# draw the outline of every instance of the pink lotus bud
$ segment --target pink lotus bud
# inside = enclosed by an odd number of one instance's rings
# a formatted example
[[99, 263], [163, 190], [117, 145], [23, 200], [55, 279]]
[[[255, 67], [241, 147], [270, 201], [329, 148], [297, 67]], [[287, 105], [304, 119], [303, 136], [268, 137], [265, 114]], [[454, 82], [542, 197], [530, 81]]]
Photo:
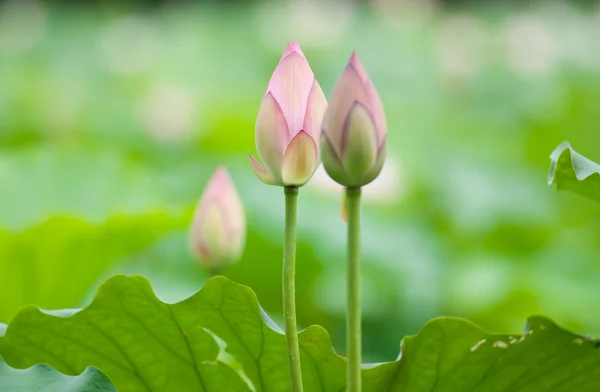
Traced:
[[252, 169], [264, 183], [282, 186], [301, 186], [310, 179], [320, 163], [318, 146], [317, 142], [322, 120], [327, 104], [326, 99], [305, 57], [297, 43], [291, 42], [287, 47], [270, 80], [259, 110], [255, 131], [256, 147], [263, 166], [249, 154]]
[[321, 156], [325, 170], [339, 184], [350, 187], [358, 187], [368, 184], [378, 176], [384, 164], [387, 129], [386, 121], [382, 103], [357, 56], [353, 53], [344, 71], [334, 88], [329, 105], [324, 115], [320, 145], [321, 149]]
[[219, 167], [209, 182], [196, 209], [191, 228], [190, 237], [194, 254], [202, 265], [210, 269], [218, 269], [227, 264], [238, 260], [243, 250], [246, 232], [244, 211], [241, 201], [228, 173], [225, 167]]

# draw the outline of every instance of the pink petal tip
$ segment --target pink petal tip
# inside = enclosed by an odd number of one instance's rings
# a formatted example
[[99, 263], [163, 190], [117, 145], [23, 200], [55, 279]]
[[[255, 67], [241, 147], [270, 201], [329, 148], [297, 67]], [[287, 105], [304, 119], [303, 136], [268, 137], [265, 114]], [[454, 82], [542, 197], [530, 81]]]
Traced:
[[305, 58], [305, 56], [301, 49], [299, 45], [296, 41], [291, 41], [293, 42], [289, 42], [286, 48], [280, 61], [282, 60], [290, 54], [294, 52], [298, 53], [299, 54], [304, 58]]
[[364, 68], [355, 51], [353, 51], [348, 62], [348, 65], [351, 65], [357, 72], [364, 84], [365, 83], [369, 80], [369, 78]]
[[221, 165], [222, 166], [218, 166], [208, 184], [206, 194], [212, 196], [217, 196], [221, 194], [221, 192], [227, 191], [234, 186], [233, 185], [231, 178], [226, 167]]

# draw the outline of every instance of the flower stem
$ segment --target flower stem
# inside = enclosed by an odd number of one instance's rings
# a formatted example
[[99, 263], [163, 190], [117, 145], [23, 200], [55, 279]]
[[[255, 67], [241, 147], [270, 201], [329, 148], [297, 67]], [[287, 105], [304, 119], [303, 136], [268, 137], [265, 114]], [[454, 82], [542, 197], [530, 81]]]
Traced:
[[347, 214], [348, 224], [347, 228], [348, 232], [347, 277], [347, 342], [348, 364], [347, 392], [360, 392], [362, 388], [361, 385], [361, 321], [360, 298], [360, 208], [361, 188], [352, 188], [348, 187], [346, 190]]
[[296, 232], [297, 210], [298, 187], [290, 186], [284, 187], [285, 199], [285, 224], [283, 270], [283, 311], [284, 315], [285, 331], [290, 372], [292, 392], [303, 392], [302, 379], [296, 317], [295, 298], [295, 271], [296, 249]]

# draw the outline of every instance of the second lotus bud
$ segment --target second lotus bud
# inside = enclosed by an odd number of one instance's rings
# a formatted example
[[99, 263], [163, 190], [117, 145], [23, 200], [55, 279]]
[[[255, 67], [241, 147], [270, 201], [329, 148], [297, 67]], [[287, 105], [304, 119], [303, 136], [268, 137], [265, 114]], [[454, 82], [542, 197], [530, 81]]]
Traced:
[[245, 242], [246, 231], [244, 210], [240, 199], [233, 183], [225, 167], [219, 167], [209, 182], [196, 209], [190, 233], [190, 238], [193, 252], [201, 265], [216, 272], [226, 265], [237, 260], [241, 255]]
[[321, 156], [325, 170], [339, 184], [349, 187], [358, 187], [368, 184], [378, 176], [384, 164], [387, 132], [387, 126], [382, 103], [366, 72], [355, 53], [353, 53], [343, 73], [335, 86], [325, 113], [322, 126], [321, 143]]

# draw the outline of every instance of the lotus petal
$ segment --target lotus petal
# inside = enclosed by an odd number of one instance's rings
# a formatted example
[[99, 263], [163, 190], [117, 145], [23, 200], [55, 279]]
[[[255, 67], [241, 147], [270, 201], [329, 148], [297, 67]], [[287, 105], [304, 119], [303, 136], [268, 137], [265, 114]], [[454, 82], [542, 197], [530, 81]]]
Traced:
[[314, 76], [308, 63], [302, 55], [294, 51], [281, 60], [274, 72], [267, 89], [267, 94], [271, 93], [279, 104], [285, 116], [290, 133], [290, 137], [294, 137], [303, 127], [307, 105], [308, 97], [314, 81]]
[[303, 130], [310, 134], [317, 141], [321, 132], [321, 127], [323, 120], [324, 114], [327, 108], [327, 101], [323, 92], [317, 80], [315, 79], [308, 98], [306, 113], [303, 126]]
[[377, 139], [379, 142], [384, 141], [387, 133], [387, 123], [382, 102], [380, 98], [378, 93], [370, 81], [369, 81], [366, 86], [367, 93], [369, 98], [371, 111], [371, 115], [372, 115], [376, 125], [377, 135]]
[[337, 153], [333, 147], [331, 142], [326, 134], [322, 132], [320, 140], [320, 157], [323, 163], [323, 165], [328, 175], [335, 181], [340, 184], [344, 184], [347, 180], [341, 160]]
[[366, 107], [357, 101], [352, 108], [344, 126], [344, 131], [342, 143], [342, 154], [341, 158], [345, 172], [350, 182], [347, 186], [357, 186], [364, 185], [363, 182], [374, 166], [376, 162], [378, 153], [378, 148], [375, 129], [375, 124], [372, 117]]
[[353, 52], [348, 62], [348, 64], [352, 65], [363, 82], [365, 85], [369, 80], [369, 78], [367, 73], [357, 55], [356, 52]]
[[301, 130], [291, 141], [286, 150], [283, 161], [282, 172], [282, 176], [284, 185], [301, 186], [311, 178], [319, 163], [317, 146], [313, 138], [305, 131]]
[[255, 132], [256, 145], [259, 156], [267, 170], [276, 181], [281, 182], [281, 167], [283, 156], [289, 140], [287, 124], [283, 113], [278, 103], [272, 94], [268, 93], [263, 99], [258, 115]]
[[328, 106], [324, 116], [322, 129], [326, 134], [338, 156], [341, 156], [344, 125], [352, 107], [357, 102], [361, 103], [365, 108], [370, 108], [370, 101], [364, 85], [356, 69], [350, 63], [345, 69], [335, 86], [330, 98]]
[[254, 172], [261, 181], [266, 184], [271, 185], [279, 185], [276, 181], [266, 169], [250, 154], [248, 154], [250, 159], [251, 167]]
[[305, 56], [300, 47], [296, 41], [291, 41], [293, 42], [289, 42], [280, 60], [280, 61], [284, 59], [286, 57], [293, 52], [295, 52], [299, 54], [303, 57], [305, 58]]

